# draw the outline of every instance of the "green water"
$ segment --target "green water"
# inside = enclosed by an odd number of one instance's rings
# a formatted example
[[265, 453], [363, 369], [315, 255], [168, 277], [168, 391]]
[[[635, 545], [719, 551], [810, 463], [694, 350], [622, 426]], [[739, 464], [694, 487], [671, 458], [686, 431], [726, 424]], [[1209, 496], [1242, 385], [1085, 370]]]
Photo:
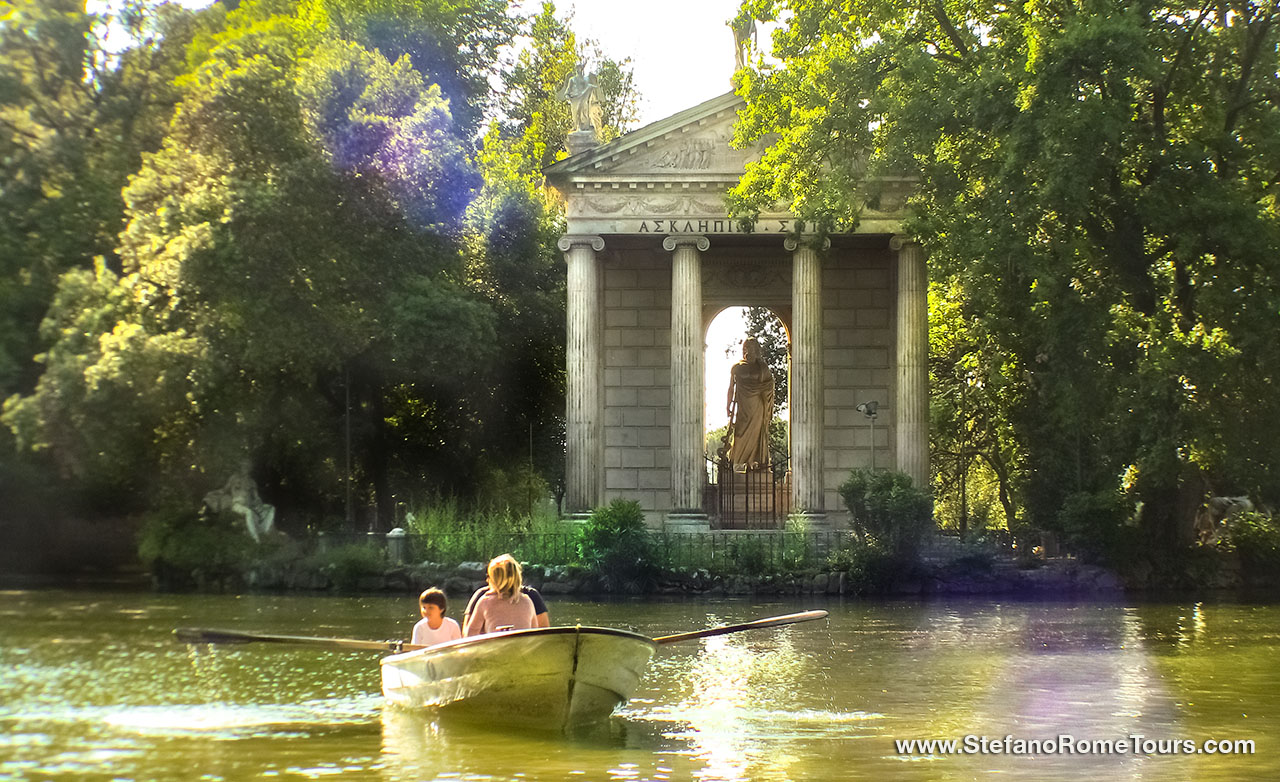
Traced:
[[[251, 779], [502, 780], [965, 780], [990, 777], [1025, 780], [1223, 780], [1280, 778], [1280, 607], [1222, 603], [1136, 604], [973, 601], [913, 602], [699, 600], [678, 602], [552, 602], [554, 622], [621, 626], [656, 635], [815, 607], [830, 610], [830, 620], [661, 648], [634, 700], [596, 732], [571, 738], [505, 733], [382, 708], [376, 654], [261, 645], [193, 649], [170, 639], [174, 626], [195, 625], [290, 634], [383, 638], [407, 634], [415, 617], [414, 597], [183, 596], [77, 591], [0, 591], [0, 780], [247, 780]], [[894, 739], [962, 738], [967, 735], [991, 738], [1117, 740], [1136, 734], [1159, 740], [1254, 740], [1254, 754], [908, 754], [897, 751]]]

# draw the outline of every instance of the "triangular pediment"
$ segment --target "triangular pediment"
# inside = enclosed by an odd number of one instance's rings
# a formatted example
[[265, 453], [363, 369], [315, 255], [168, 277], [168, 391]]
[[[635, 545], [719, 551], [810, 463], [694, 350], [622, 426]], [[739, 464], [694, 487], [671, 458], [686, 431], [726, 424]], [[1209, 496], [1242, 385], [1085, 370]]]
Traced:
[[568, 157], [548, 167], [544, 172], [551, 182], [558, 185], [604, 178], [626, 181], [696, 180], [735, 182], [745, 170], [747, 163], [760, 157], [757, 149], [733, 149], [731, 142], [739, 111], [745, 104], [739, 96], [728, 93], [636, 130], [597, 148]]

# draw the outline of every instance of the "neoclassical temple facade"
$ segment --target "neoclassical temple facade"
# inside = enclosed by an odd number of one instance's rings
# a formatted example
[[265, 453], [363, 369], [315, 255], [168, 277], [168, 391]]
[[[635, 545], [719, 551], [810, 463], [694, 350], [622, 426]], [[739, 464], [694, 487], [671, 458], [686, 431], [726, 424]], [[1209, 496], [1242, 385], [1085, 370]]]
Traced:
[[[836, 490], [854, 467], [902, 469], [923, 485], [928, 480], [927, 431], [927, 286], [924, 256], [919, 245], [899, 233], [899, 211], [911, 184], [909, 180], [879, 182], [883, 195], [876, 211], [868, 208], [854, 233], [832, 236], [820, 243], [794, 232], [794, 217], [786, 212], [762, 213], [753, 231], [745, 234], [727, 215], [723, 197], [758, 151], [731, 149], [730, 140], [742, 99], [730, 93], [591, 149], [581, 150], [546, 169], [548, 180], [567, 200], [568, 231], [559, 242], [568, 266], [566, 513], [584, 512], [618, 497], [638, 500], [652, 525], [675, 529], [704, 529], [717, 527], [716, 514], [705, 506], [705, 334], [716, 314], [730, 306], [768, 306], [786, 326], [791, 341], [789, 504], [817, 525], [836, 524], [845, 514]], [[879, 405], [874, 420], [858, 408], [869, 401]]]

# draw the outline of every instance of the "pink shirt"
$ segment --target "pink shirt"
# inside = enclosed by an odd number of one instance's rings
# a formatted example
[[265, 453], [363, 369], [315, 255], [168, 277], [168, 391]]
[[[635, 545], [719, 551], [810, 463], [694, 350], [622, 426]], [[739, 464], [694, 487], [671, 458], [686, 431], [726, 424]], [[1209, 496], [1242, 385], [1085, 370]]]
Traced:
[[462, 637], [461, 629], [456, 621], [447, 617], [443, 617], [440, 627], [434, 629], [430, 628], [428, 621], [425, 617], [414, 625], [411, 644], [427, 646], [458, 639]]
[[523, 629], [535, 627], [535, 617], [533, 603], [528, 596], [518, 591], [514, 598], [505, 598], [495, 592], [489, 592], [478, 600], [465, 630], [467, 637], [496, 631], [500, 628]]

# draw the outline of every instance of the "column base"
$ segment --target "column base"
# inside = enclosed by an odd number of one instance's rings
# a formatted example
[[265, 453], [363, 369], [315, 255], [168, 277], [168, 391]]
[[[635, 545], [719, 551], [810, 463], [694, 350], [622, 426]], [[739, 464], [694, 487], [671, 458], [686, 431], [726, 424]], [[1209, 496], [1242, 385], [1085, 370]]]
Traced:
[[792, 512], [789, 517], [799, 520], [804, 527], [805, 531], [827, 531], [834, 528], [834, 523], [825, 511], [801, 510]]
[[699, 512], [671, 512], [666, 515], [663, 527], [664, 531], [687, 533], [693, 533], [710, 532], [710, 522], [707, 514]]

